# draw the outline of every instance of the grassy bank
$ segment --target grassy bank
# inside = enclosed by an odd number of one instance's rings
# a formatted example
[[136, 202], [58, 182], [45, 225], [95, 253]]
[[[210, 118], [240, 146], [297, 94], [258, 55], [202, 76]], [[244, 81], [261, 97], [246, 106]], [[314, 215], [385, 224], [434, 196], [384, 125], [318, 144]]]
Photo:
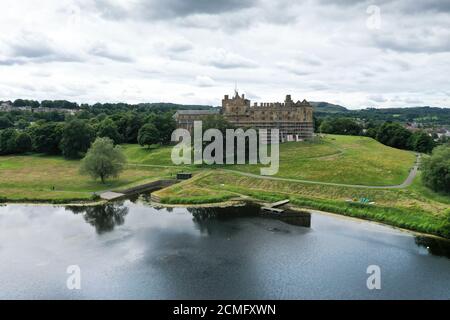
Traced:
[[[316, 209], [379, 222], [402, 228], [448, 237], [450, 236], [443, 228], [446, 220], [444, 212], [448, 207], [449, 197], [435, 194], [431, 190], [427, 190], [428, 194], [422, 194], [423, 187], [419, 182], [407, 189], [365, 189], [345, 187], [311, 185], [285, 181], [274, 181], [242, 176], [228, 172], [210, 171], [202, 174], [191, 181], [186, 181], [183, 186], [175, 186], [156, 192], [163, 203], [172, 203], [172, 199], [177, 199], [183, 203], [189, 204], [197, 202], [196, 193], [201, 200], [210, 197], [235, 197], [239, 195], [245, 197], [272, 202], [288, 198], [292, 204], [304, 208]], [[357, 200], [362, 197], [368, 198], [376, 203], [373, 205], [365, 205], [347, 200]]]
[[100, 181], [94, 181], [90, 177], [80, 175], [78, 169], [80, 164], [79, 160], [67, 160], [59, 156], [26, 155], [24, 156], [8, 156], [0, 157], [0, 198], [4, 201], [42, 201], [58, 203], [72, 201], [84, 201], [93, 199], [92, 193], [98, 191], [114, 189], [122, 189], [152, 180], [160, 178], [169, 177], [174, 174], [174, 169], [166, 168], [140, 167], [128, 166], [118, 179], [112, 179], [103, 185]]
[[[129, 163], [119, 179], [113, 179], [104, 184], [78, 173], [79, 161], [40, 155], [8, 156], [0, 157], [0, 201], [39, 201], [52, 202], [87, 201], [92, 199], [92, 193], [104, 190], [121, 190], [157, 179], [173, 177], [176, 172], [187, 170], [195, 173], [195, 178], [156, 192], [162, 203], [173, 204], [199, 204], [223, 202], [235, 198], [250, 198], [271, 201], [289, 198], [292, 203], [301, 207], [316, 209], [382, 222], [395, 226], [429, 233], [443, 235], [442, 230], [445, 221], [444, 212], [450, 205], [450, 197], [432, 192], [421, 184], [419, 175], [410, 187], [402, 189], [373, 189], [301, 183], [297, 182], [261, 179], [221, 170], [222, 166], [174, 166], [170, 159], [171, 147], [162, 147], [153, 149], [143, 148], [137, 145], [124, 145], [123, 149]], [[415, 158], [413, 153], [384, 146], [372, 139], [363, 137], [337, 136], [330, 135], [319, 141], [313, 142], [287, 143], [280, 145], [280, 166], [279, 177], [291, 178], [339, 183], [368, 185], [387, 185], [400, 184], [406, 178]], [[230, 167], [238, 171], [259, 174], [258, 165], [236, 165]], [[368, 198], [375, 205], [363, 205], [357, 203], [360, 198]]]
[[[280, 167], [276, 177], [291, 178], [316, 181], [348, 184], [371, 185], [379, 186], [401, 184], [407, 176], [415, 160], [415, 156], [413, 152], [388, 147], [371, 138], [350, 136], [328, 135], [318, 141], [312, 142], [291, 142], [280, 144]], [[171, 155], [171, 147], [163, 147], [151, 150], [135, 145], [124, 145], [124, 151], [130, 162], [140, 164], [153, 165], [172, 166]], [[226, 166], [216, 166], [255, 174], [259, 174], [260, 165], [228, 165]], [[192, 166], [184, 166], [190, 169], [207, 167], [196, 167]]]

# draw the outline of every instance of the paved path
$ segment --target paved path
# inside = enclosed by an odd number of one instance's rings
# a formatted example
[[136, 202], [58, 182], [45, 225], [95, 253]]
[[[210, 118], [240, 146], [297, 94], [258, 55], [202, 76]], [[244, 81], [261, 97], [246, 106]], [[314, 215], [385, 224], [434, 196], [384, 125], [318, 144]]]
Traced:
[[[254, 178], [270, 180], [294, 182], [312, 184], [324, 185], [337, 186], [357, 188], [378, 189], [396, 189], [405, 188], [411, 185], [413, 181], [417, 174], [420, 162], [420, 154], [416, 154], [416, 159], [415, 163], [413, 167], [410, 171], [408, 176], [402, 183], [398, 185], [376, 186], [364, 185], [346, 184], [326, 182], [307, 180], [269, 176], [266, 176], [243, 172], [241, 171], [229, 169], [218, 169], [222, 171], [233, 173]], [[130, 165], [149, 167], [174, 167], [181, 168], [178, 166], [172, 166], [164, 165], [164, 166], [140, 164], [130, 163]]]
[[290, 178], [285, 178], [270, 176], [265, 176], [249, 173], [228, 169], [221, 169], [224, 171], [230, 172], [245, 176], [262, 179], [281, 181], [297, 182], [301, 183], [314, 184], [324, 185], [337, 186], [357, 188], [380, 189], [390, 189], [405, 188], [409, 186], [413, 181], [417, 174], [418, 169], [420, 162], [420, 155], [416, 155], [416, 161], [408, 176], [403, 183], [398, 185], [378, 186], [363, 185], [347, 184], [336, 183], [306, 180]]

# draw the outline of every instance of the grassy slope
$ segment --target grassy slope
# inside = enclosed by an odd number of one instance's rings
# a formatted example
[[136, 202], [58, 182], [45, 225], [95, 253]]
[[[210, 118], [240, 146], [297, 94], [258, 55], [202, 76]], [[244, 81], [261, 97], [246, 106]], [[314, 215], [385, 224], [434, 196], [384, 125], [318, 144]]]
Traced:
[[[281, 177], [348, 184], [375, 185], [392, 185], [402, 183], [407, 176], [415, 158], [414, 153], [385, 146], [370, 138], [349, 136], [328, 135], [319, 142], [288, 142], [280, 145], [280, 170], [276, 176]], [[129, 161], [134, 163], [160, 165], [173, 165], [170, 158], [171, 152], [171, 146], [148, 150], [136, 145], [124, 145], [124, 150]], [[260, 165], [232, 165], [225, 168], [258, 174]]]
[[[25, 156], [10, 156], [0, 157], [0, 197], [15, 200], [52, 200], [57, 201], [90, 199], [94, 191], [119, 188], [157, 178], [170, 176], [174, 169], [164, 168], [152, 168], [134, 167], [130, 166], [122, 173], [118, 179], [113, 179], [104, 184], [93, 180], [89, 177], [78, 174], [79, 161], [75, 160], [66, 160], [58, 156], [27, 155]], [[51, 190], [54, 186], [55, 190]]]
[[[227, 172], [211, 171], [200, 174], [197, 178], [184, 182], [183, 186], [177, 185], [161, 190], [156, 193], [164, 203], [194, 203], [217, 202], [241, 195], [265, 201], [276, 201], [289, 198], [293, 204], [303, 207], [317, 209], [387, 223], [395, 226], [439, 235], [443, 235], [441, 228], [445, 220], [443, 213], [450, 201], [449, 197], [438, 195], [427, 189], [426, 195], [422, 192], [424, 188], [418, 180], [415, 185], [405, 189], [366, 189], [305, 184], [283, 181], [272, 181], [243, 176]], [[349, 203], [344, 200], [351, 198], [356, 199], [366, 196], [377, 204], [373, 205], [363, 205], [356, 203]]]
[[[276, 176], [288, 178], [295, 178], [307, 180], [348, 184], [375, 185], [392, 185], [402, 183], [413, 164], [415, 158], [414, 153], [385, 146], [370, 138], [349, 136], [327, 135], [320, 143], [302, 142], [292, 142], [280, 145], [280, 170]], [[236, 166], [237, 170], [259, 174], [258, 166], [244, 165], [246, 166]]]

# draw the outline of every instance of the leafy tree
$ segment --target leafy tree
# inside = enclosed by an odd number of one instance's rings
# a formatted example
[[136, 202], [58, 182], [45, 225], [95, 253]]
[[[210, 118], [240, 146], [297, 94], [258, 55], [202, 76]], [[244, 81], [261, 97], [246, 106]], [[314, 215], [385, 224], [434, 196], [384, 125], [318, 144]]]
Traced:
[[318, 118], [315, 116], [313, 116], [313, 122], [314, 128], [314, 132], [318, 132], [320, 131], [320, 127], [323, 121], [323, 119], [319, 118]]
[[435, 145], [433, 138], [427, 133], [421, 130], [416, 132], [415, 132], [411, 135], [410, 140], [410, 147], [414, 150], [418, 152], [426, 153], [430, 153], [433, 149]]
[[107, 137], [113, 140], [115, 144], [116, 144], [120, 143], [121, 139], [120, 135], [118, 131], [118, 127], [117, 126], [113, 120], [109, 118], [106, 118], [100, 122], [97, 128], [97, 136], [100, 137]]
[[15, 125], [18, 129], [25, 129], [30, 125], [29, 121], [26, 120], [22, 118], [18, 120]]
[[206, 130], [211, 129], [217, 129], [222, 132], [222, 133], [225, 138], [226, 133], [226, 129], [235, 129], [235, 126], [233, 125], [228, 121], [221, 115], [209, 115], [203, 118], [202, 124], [203, 134]]
[[379, 128], [376, 139], [380, 142], [386, 145], [397, 148], [404, 149], [409, 149], [410, 147], [409, 143], [410, 143], [411, 132], [398, 123], [394, 123], [386, 122]]
[[79, 119], [73, 119], [65, 124], [62, 131], [62, 137], [60, 145], [61, 150], [65, 158], [77, 158], [82, 156], [88, 149], [94, 137], [94, 133], [92, 128], [83, 120]]
[[158, 131], [155, 126], [151, 123], [146, 123], [148, 124], [143, 125], [139, 131], [138, 136], [138, 143], [142, 146], [146, 145], [150, 148], [150, 145], [159, 143], [160, 141], [160, 136]]
[[367, 128], [366, 132], [366, 136], [376, 139], [376, 137], [378, 133], [378, 128], [372, 127], [371, 128]]
[[347, 118], [337, 118], [333, 119], [327, 119], [322, 122], [320, 126], [320, 131], [324, 133], [334, 134], [353, 135], [361, 135], [362, 131], [362, 126], [358, 124], [355, 120]]
[[143, 123], [143, 120], [141, 116], [136, 113], [132, 112], [131, 112], [124, 114], [122, 118], [120, 120], [119, 128], [122, 128], [122, 131], [118, 131], [122, 134], [125, 142], [132, 143], [136, 143], [137, 141], [138, 133]]
[[176, 123], [174, 119], [173, 118], [171, 113], [165, 113], [163, 114], [152, 114], [149, 118], [148, 120], [155, 126], [159, 134], [159, 142], [162, 144], [167, 144], [171, 142], [171, 137], [172, 133], [176, 128]]
[[0, 116], [0, 130], [5, 129], [12, 127], [13, 127], [13, 123], [12, 122], [8, 117], [4, 116]]
[[38, 101], [32, 100], [16, 99], [13, 103], [14, 106], [17, 107], [31, 106], [33, 108], [37, 108], [41, 105], [40, 104]]
[[15, 129], [9, 128], [4, 130], [0, 131], [0, 154], [12, 154], [16, 152], [16, 142], [17, 132]]
[[15, 141], [16, 147], [16, 152], [19, 153], [23, 153], [28, 152], [32, 150], [32, 141], [31, 137], [28, 133], [24, 132], [20, 132], [16, 137]]
[[29, 128], [29, 133], [32, 138], [32, 142], [33, 148], [36, 152], [41, 152], [49, 154], [57, 154], [61, 152], [59, 147], [62, 135], [63, 124], [51, 122], [39, 122]]
[[422, 179], [425, 185], [437, 192], [450, 193], [450, 144], [439, 146], [434, 149], [431, 156], [423, 160], [422, 169]]
[[105, 180], [110, 177], [117, 177], [123, 171], [126, 160], [120, 146], [114, 146], [113, 141], [108, 138], [97, 138], [88, 151], [84, 159], [82, 160], [80, 168], [80, 173], [89, 175], [94, 179], [100, 178], [102, 183], [105, 183]]

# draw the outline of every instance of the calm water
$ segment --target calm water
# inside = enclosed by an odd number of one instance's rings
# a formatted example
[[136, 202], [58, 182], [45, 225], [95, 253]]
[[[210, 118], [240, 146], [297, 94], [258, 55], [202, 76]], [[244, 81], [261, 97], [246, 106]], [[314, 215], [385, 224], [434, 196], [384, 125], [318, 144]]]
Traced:
[[[258, 215], [259, 209], [253, 206], [221, 209], [155, 209], [140, 202], [127, 201], [103, 206], [82, 208], [12, 205], [0, 207], [0, 298], [86, 299], [91, 298], [135, 298], [142, 299], [187, 298], [191, 299], [216, 298], [248, 299], [253, 298], [285, 299], [312, 298], [350, 299], [405, 298], [450, 299], [450, 247], [448, 242], [415, 237], [409, 234], [374, 224], [314, 213], [297, 219], [277, 220]], [[378, 265], [381, 269], [381, 290], [368, 290], [366, 286], [368, 265]], [[69, 275], [66, 271], [69, 265], [78, 265], [81, 269], [81, 290], [68, 290], [65, 283]]]

